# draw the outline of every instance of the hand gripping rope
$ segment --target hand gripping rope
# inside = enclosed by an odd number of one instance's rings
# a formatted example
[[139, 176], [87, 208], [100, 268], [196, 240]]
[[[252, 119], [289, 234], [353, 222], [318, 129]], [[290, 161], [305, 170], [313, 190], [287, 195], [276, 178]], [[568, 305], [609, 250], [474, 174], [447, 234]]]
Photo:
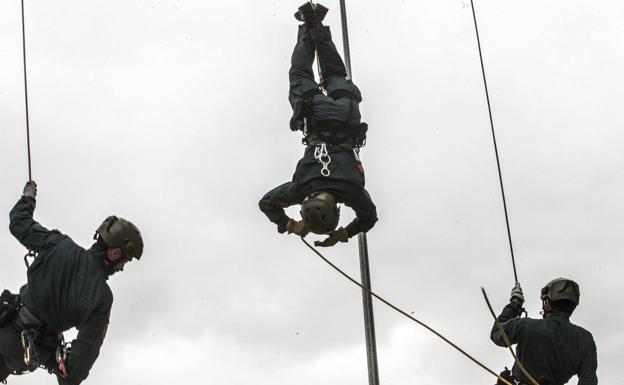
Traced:
[[508, 336], [495, 314], [484, 288], [482, 286], [481, 290], [486, 303], [489, 310], [495, 321], [496, 326], [502, 337], [507, 347], [511, 353], [513, 357], [516, 364], [527, 378], [535, 385], [540, 385], [528, 372], [523, 365], [519, 360], [513, 350], [511, 342]]
[[22, 32], [23, 63], [24, 92], [25, 96], [25, 107], [26, 129], [27, 143], [28, 165], [28, 169], [29, 181], [32, 181], [31, 160], [30, 138], [29, 121], [29, 112], [28, 93], [27, 78], [26, 55], [26, 44], [25, 31], [24, 0], [21, 0], [21, 10]]
[[[29, 115], [28, 90], [27, 76], [26, 55], [25, 18], [24, 0], [21, 0], [21, 11], [22, 33], [23, 68], [24, 89], [25, 101], [26, 136], [27, 142], [28, 173], [28, 180], [32, 181], [31, 153], [30, 142]], [[36, 252], [29, 250], [24, 257], [24, 260], [28, 270], [29, 267], [28, 257], [36, 257]]]
[[326, 263], [347, 279], [392, 309], [422, 326], [437, 336], [450, 345], [476, 364], [494, 376], [507, 385], [515, 385], [506, 380], [455, 344], [434, 329], [423, 322], [413, 317], [403, 310], [394, 305], [366, 287], [361, 284], [343, 271], [331, 262], [312, 246], [302, 237], [301, 238], [303, 243], [322, 259]]

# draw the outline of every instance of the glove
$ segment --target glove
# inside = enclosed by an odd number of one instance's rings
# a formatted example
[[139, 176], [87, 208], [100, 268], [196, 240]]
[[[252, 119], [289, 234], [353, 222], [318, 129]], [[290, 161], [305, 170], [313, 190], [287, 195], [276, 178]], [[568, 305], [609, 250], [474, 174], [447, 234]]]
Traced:
[[340, 228], [329, 233], [329, 236], [323, 241], [315, 241], [315, 246], [324, 247], [328, 247], [333, 246], [340, 241], [341, 242], [348, 242], [348, 233], [344, 228], [340, 227]]
[[521, 284], [517, 282], [511, 291], [511, 295], [510, 302], [514, 303], [520, 307], [522, 307], [522, 306], [524, 302], [524, 298], [522, 289], [520, 285]]
[[28, 181], [25, 186], [23, 192], [23, 197], [29, 197], [35, 199], [36, 199], [37, 190], [37, 186], [35, 182], [33, 181]]
[[505, 366], [505, 370], [501, 372], [497, 381], [496, 385], [505, 385], [505, 382], [502, 381], [501, 378], [507, 381], [512, 384], [516, 383], [515, 382], [510, 370], [506, 367]]
[[290, 234], [294, 233], [299, 236], [304, 237], [309, 233], [309, 229], [308, 228], [303, 221], [304, 220], [298, 221], [291, 219], [290, 218], [286, 226], [286, 230], [288, 234]]

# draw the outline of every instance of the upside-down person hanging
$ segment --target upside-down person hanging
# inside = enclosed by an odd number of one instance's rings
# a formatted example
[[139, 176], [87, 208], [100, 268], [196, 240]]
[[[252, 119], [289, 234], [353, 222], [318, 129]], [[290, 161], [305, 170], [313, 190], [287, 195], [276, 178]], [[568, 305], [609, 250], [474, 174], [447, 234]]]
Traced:
[[[292, 57], [289, 75], [290, 86], [289, 99], [294, 112], [289, 127], [294, 131], [302, 130], [306, 147], [303, 157], [298, 163], [292, 179], [268, 192], [259, 202], [260, 208], [277, 227], [278, 232], [305, 236], [310, 232], [329, 235], [323, 242], [314, 242], [318, 246], [332, 246], [339, 242], [347, 242], [348, 238], [371, 229], [377, 220], [376, 208], [365, 188], [364, 170], [356, 152], [365, 142], [367, 125], [361, 122], [359, 103], [361, 99], [360, 91], [347, 76], [346, 68], [332, 40], [329, 27], [322, 25], [322, 21], [328, 10], [320, 4], [305, 3], [294, 16], [304, 23], [299, 26], [297, 41]], [[340, 210], [337, 203], [343, 203], [355, 210], [356, 218], [345, 227], [338, 227]], [[286, 216], [284, 208], [301, 203], [301, 220], [295, 220]], [[316, 50], [318, 54], [323, 92], [315, 80], [312, 67]]]
[[[6, 289], [0, 297], [0, 382], [6, 383], [6, 378], [12, 374], [19, 374], [43, 367], [56, 374], [60, 385], [78, 385], [85, 379], [97, 358], [107, 330], [113, 295], [107, 283], [109, 276], [123, 269], [125, 264], [133, 259], [140, 259], [143, 251], [143, 240], [140, 232], [131, 222], [111, 215], [97, 229], [95, 235], [96, 242], [88, 249], [81, 248], [69, 237], [56, 230], [47, 230], [33, 219], [36, 202], [36, 184], [28, 181], [21, 198], [10, 212], [10, 231], [23, 245], [36, 254], [27, 271], [27, 283], [20, 290], [20, 294], [12, 294]], [[64, 343], [62, 332], [76, 326], [78, 333], [70, 348]]]

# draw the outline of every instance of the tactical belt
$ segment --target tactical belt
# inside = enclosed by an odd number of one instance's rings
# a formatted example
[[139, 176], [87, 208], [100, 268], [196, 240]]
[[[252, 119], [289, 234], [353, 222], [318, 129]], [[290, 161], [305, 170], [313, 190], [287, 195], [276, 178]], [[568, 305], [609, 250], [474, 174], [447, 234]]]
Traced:
[[[20, 332], [20, 340], [23, 350], [23, 359], [28, 371], [34, 371], [40, 366], [63, 377], [67, 377], [67, 371], [65, 365], [65, 361], [69, 348], [64, 342], [62, 333], [49, 329], [44, 322], [25, 306], [19, 297], [19, 299], [17, 311], [12, 321], [13, 326]], [[57, 366], [53, 365], [54, 360], [42, 358], [39, 353], [54, 354]]]
[[301, 142], [305, 145], [317, 145], [323, 143], [344, 146], [349, 148], [362, 147], [366, 144], [366, 133], [368, 129], [368, 125], [364, 122], [352, 127], [339, 123], [317, 123], [313, 125], [309, 125], [304, 133], [304, 137]]

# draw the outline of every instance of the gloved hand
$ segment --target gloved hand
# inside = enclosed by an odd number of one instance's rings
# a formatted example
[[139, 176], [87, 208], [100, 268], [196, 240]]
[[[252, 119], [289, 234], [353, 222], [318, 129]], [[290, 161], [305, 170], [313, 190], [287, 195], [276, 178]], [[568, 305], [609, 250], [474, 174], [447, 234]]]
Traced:
[[517, 304], [521, 308], [524, 302], [524, 298], [522, 289], [520, 285], [521, 284], [517, 282], [511, 291], [511, 295], [510, 302]]
[[510, 370], [506, 367], [505, 366], [505, 370], [500, 373], [496, 385], [507, 385], [501, 379], [501, 378], [512, 384], [516, 383], [515, 382]]
[[333, 246], [340, 241], [341, 242], [348, 242], [348, 233], [344, 228], [340, 227], [339, 229], [333, 231], [328, 234], [328, 238], [322, 241], [315, 241], [315, 246], [324, 247], [328, 247]]
[[37, 190], [37, 186], [35, 182], [33, 181], [28, 181], [25, 186], [23, 192], [23, 197], [30, 197], [34, 199], [36, 199]]
[[298, 221], [291, 219], [290, 218], [286, 226], [286, 230], [288, 234], [290, 234], [294, 233], [299, 236], [304, 237], [309, 233], [309, 229], [308, 228], [303, 221], [304, 220]]

